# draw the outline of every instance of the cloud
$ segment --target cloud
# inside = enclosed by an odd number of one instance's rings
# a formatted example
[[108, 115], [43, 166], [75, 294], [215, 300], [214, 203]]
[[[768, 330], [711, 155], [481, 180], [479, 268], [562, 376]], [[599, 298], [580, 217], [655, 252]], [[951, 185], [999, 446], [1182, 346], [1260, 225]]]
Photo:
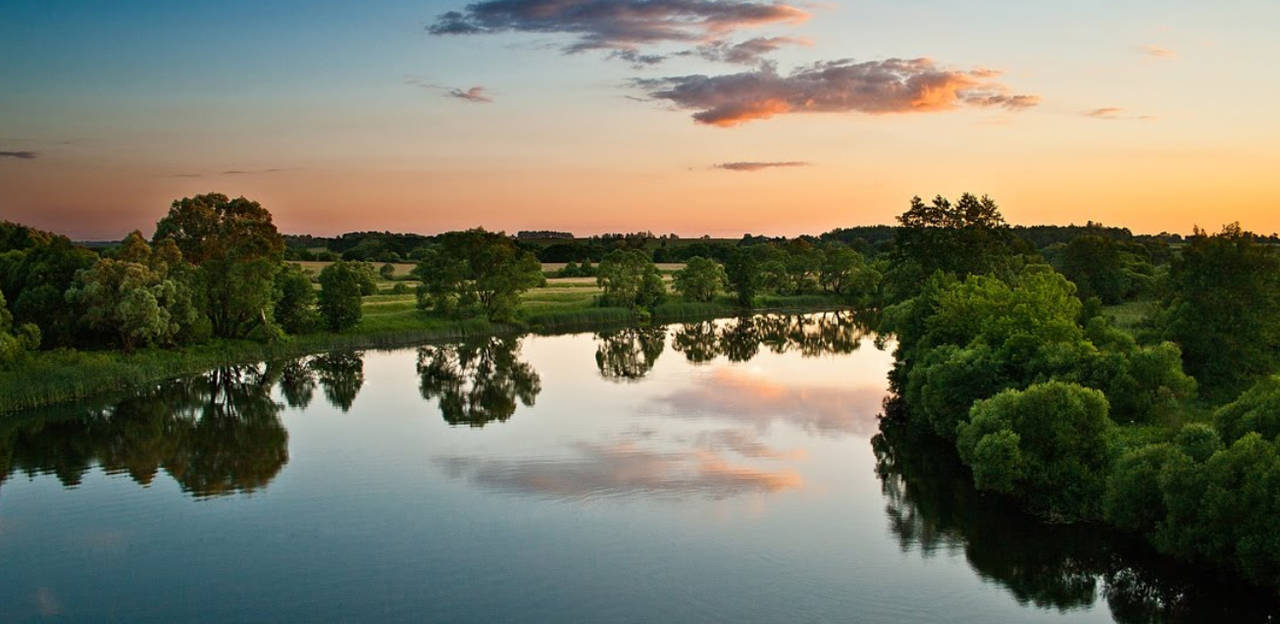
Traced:
[[0, 151], [0, 157], [5, 157], [18, 159], [29, 160], [37, 158], [39, 154], [37, 152], [26, 150], [19, 151]]
[[772, 161], [766, 162], [744, 161], [715, 164], [712, 168], [743, 172], [753, 172], [769, 168], [778, 168], [803, 167], [810, 166], [810, 163], [801, 161]]
[[717, 369], [707, 378], [690, 388], [679, 390], [657, 400], [658, 404], [667, 408], [671, 415], [686, 419], [717, 418], [753, 425], [757, 430], [767, 429], [773, 422], [785, 422], [800, 429], [831, 436], [854, 434], [870, 437], [878, 430], [880, 414], [886, 391], [883, 387], [868, 386], [856, 388], [832, 387], [810, 387], [778, 383], [763, 376], [728, 367]]
[[[751, 493], [773, 493], [801, 487], [804, 479], [793, 470], [767, 470], [734, 462], [715, 450], [703, 447], [685, 450], [661, 451], [643, 448], [629, 440], [612, 444], [577, 443], [573, 445], [574, 456], [553, 459], [545, 458], [508, 460], [457, 456], [436, 458], [436, 463], [451, 477], [464, 479], [482, 487], [508, 493], [529, 494], [567, 501], [584, 501], [609, 497], [645, 496], [674, 497], [700, 496], [716, 499]], [[773, 453], [766, 447], [760, 448], [738, 441], [748, 452]]]
[[1010, 94], [1005, 86], [993, 80], [999, 73], [985, 68], [966, 71], [943, 68], [926, 58], [894, 59], [856, 63], [850, 60], [822, 62], [800, 68], [785, 77], [769, 66], [741, 73], [716, 76], [695, 75], [633, 80], [632, 85], [646, 91], [651, 98], [669, 101], [679, 108], [697, 110], [692, 116], [697, 123], [726, 127], [783, 114], [806, 112], [858, 112], [872, 114], [944, 111], [962, 106], [999, 107], [1010, 110], [1021, 110], [1039, 104], [1039, 96]]
[[1131, 115], [1125, 113], [1125, 109], [1117, 107], [1101, 107], [1082, 112], [1082, 115], [1091, 118], [1109, 120], [1152, 120], [1156, 117], [1149, 115]]
[[1157, 58], [1172, 59], [1177, 57], [1176, 52], [1170, 49], [1155, 45], [1148, 44], [1146, 45], [1139, 46], [1138, 50], [1145, 55], [1148, 56]]
[[753, 64], [759, 62], [763, 56], [787, 45], [794, 45], [811, 46], [813, 42], [805, 38], [778, 36], [780, 37], [763, 37], [753, 38], [736, 44], [725, 41], [716, 41], [697, 47], [697, 53], [708, 60], [742, 64]]
[[[246, 170], [241, 170], [235, 169], [222, 171], [220, 175], [241, 175], [260, 174], [286, 171], [289, 169], [283, 168], [266, 168], [268, 169]], [[198, 174], [193, 175], [187, 174], [182, 177], [196, 177]]]
[[445, 97], [455, 98], [475, 103], [490, 103], [494, 101], [485, 86], [476, 86], [466, 89], [445, 86], [428, 82], [419, 77], [411, 76], [406, 76], [403, 81], [407, 84], [434, 91], [441, 91]]
[[618, 50], [635, 50], [638, 46], [672, 42], [705, 42], [723, 38], [740, 29], [774, 24], [803, 22], [811, 16], [806, 10], [778, 2], [762, 2], [751, 0], [484, 0], [467, 5], [462, 11], [448, 11], [426, 28], [432, 35], [466, 35], [517, 32], [573, 35], [575, 39], [561, 49], [567, 53], [601, 49]]
[[620, 59], [629, 62], [633, 67], [638, 69], [659, 64], [666, 60], [667, 56], [658, 54], [643, 54], [634, 49], [618, 49], [609, 54], [608, 58], [613, 59]]
[[475, 86], [465, 90], [454, 88], [447, 91], [447, 96], [464, 100], [476, 103], [489, 103], [493, 102], [492, 98], [486, 95], [486, 88], [479, 86]]

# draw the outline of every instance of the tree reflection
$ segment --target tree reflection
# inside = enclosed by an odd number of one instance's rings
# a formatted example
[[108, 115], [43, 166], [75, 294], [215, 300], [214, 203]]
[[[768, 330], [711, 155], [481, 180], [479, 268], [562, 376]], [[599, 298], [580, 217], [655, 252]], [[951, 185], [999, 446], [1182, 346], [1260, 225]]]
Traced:
[[709, 361], [722, 354], [733, 362], [744, 362], [754, 358], [762, 345], [775, 353], [797, 351], [806, 357], [830, 354], [845, 354], [856, 350], [869, 333], [867, 324], [853, 310], [803, 315], [771, 314], [736, 318], [725, 322], [706, 322], [687, 324], [676, 330], [673, 339], [673, 349], [684, 354], [690, 362], [699, 363]]
[[517, 409], [517, 399], [526, 406], [532, 406], [541, 388], [539, 376], [531, 365], [519, 359], [520, 339], [493, 337], [466, 341], [459, 344], [419, 347], [417, 369], [420, 380], [420, 392], [425, 399], [437, 399], [444, 420], [452, 425], [466, 424], [473, 427], [481, 427], [492, 421], [506, 422]]
[[345, 412], [349, 411], [364, 382], [363, 361], [363, 352], [336, 352], [316, 356], [309, 363], [309, 368], [315, 372], [325, 396], [329, 403]]
[[108, 473], [125, 473], [142, 486], [149, 485], [161, 468], [187, 492], [200, 497], [252, 491], [266, 486], [288, 461], [287, 433], [277, 417], [283, 406], [272, 399], [273, 377], [270, 366], [252, 365], [220, 368], [203, 375], [163, 384], [152, 392], [101, 406], [60, 410], [23, 421], [0, 436], [0, 457], [6, 458], [1, 480], [13, 471], [21, 471], [30, 476], [52, 472], [64, 486], [75, 487], [95, 463]]
[[634, 327], [612, 331], [597, 333], [595, 338], [597, 342], [596, 357], [597, 366], [602, 377], [617, 381], [633, 381], [643, 378], [654, 366], [665, 347], [666, 335], [666, 327]]
[[904, 552], [918, 550], [926, 559], [941, 551], [962, 551], [976, 573], [1006, 589], [1021, 603], [1063, 611], [1091, 607], [1101, 595], [1118, 622], [1195, 621], [1255, 621], [1280, 606], [1239, 583], [1231, 583], [1158, 557], [1137, 539], [1112, 533], [1101, 527], [1048, 525], [1009, 510], [1012, 505], [995, 497], [978, 493], [952, 448], [938, 438], [914, 431], [895, 413], [902, 409], [899, 402], [889, 401], [879, 434], [872, 439], [890, 527]]

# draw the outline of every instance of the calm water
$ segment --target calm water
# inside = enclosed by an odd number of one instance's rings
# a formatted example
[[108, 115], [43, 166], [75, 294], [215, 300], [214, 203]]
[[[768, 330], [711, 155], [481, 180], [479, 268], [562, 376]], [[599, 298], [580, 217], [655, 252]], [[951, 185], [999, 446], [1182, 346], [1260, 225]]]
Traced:
[[999, 622], [1257, 618], [1273, 607], [1258, 596], [1175, 567], [1098, 530], [1050, 528], [1001, 511], [997, 502], [977, 496], [957, 474], [949, 452], [887, 429], [877, 437], [891, 356], [845, 316], [767, 317], [597, 334], [476, 340], [459, 344], [329, 355], [211, 372], [120, 401], [26, 414], [0, 427], [0, 621], [714, 621]]

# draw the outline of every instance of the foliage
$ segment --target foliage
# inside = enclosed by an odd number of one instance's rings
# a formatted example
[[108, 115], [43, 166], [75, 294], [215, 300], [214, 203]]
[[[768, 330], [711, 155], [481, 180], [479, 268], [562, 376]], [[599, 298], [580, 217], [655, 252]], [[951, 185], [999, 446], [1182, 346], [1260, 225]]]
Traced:
[[1077, 237], [1065, 244], [1058, 255], [1058, 260], [1055, 264], [1078, 288], [1081, 299], [1096, 296], [1104, 303], [1109, 305], [1130, 299], [1149, 290], [1152, 284], [1154, 270], [1149, 262], [1127, 249], [1125, 245], [1113, 238], [1090, 234]]
[[173, 241], [185, 261], [192, 263], [196, 268], [194, 281], [215, 335], [223, 337], [244, 337], [263, 325], [271, 324], [269, 312], [275, 290], [274, 278], [283, 258], [284, 242], [272, 221], [270, 213], [256, 202], [242, 198], [230, 199], [224, 195], [212, 193], [174, 201], [167, 216], [158, 221], [153, 243], [158, 245], [167, 239]]
[[737, 303], [743, 307], [751, 307], [762, 283], [759, 255], [752, 247], [740, 247], [734, 249], [729, 255], [725, 263], [726, 276], [729, 286], [736, 295]]
[[65, 292], [73, 283], [78, 272], [92, 267], [98, 258], [93, 252], [74, 246], [68, 238], [17, 226], [13, 230], [11, 248], [0, 253], [0, 289], [7, 301], [16, 325], [21, 326], [29, 323], [39, 328], [45, 347], [72, 346], [77, 342], [79, 321], [76, 310], [66, 304]]
[[1165, 316], [1166, 335], [1182, 347], [1184, 367], [1198, 380], [1208, 396], [1221, 399], [1233, 396], [1255, 381], [1280, 370], [1280, 256], [1273, 247], [1260, 245], [1237, 225], [1228, 225], [1220, 234], [1209, 236], [1199, 230], [1172, 265], [1170, 277], [1172, 295], [1167, 302]]
[[544, 282], [540, 264], [532, 253], [519, 249], [510, 238], [501, 233], [491, 233], [479, 228], [462, 232], [452, 232], [440, 235], [435, 245], [426, 251], [412, 274], [422, 282], [418, 290], [419, 307], [448, 315], [471, 316], [481, 313], [495, 321], [512, 319], [521, 293]]
[[41, 339], [39, 328], [33, 324], [28, 323], [17, 327], [15, 332], [12, 315], [7, 308], [3, 293], [0, 291], [0, 369], [7, 369], [19, 362], [26, 352], [38, 348]]
[[421, 394], [426, 400], [436, 398], [444, 420], [451, 425], [465, 425], [478, 428], [495, 421], [506, 422], [517, 409], [517, 399], [526, 406], [532, 406], [541, 390], [541, 379], [531, 365], [520, 359], [520, 339], [491, 337], [464, 341], [459, 344], [419, 347], [417, 363]]
[[318, 308], [328, 328], [333, 331], [341, 331], [355, 326], [362, 319], [362, 272], [357, 263], [339, 261], [325, 267], [319, 274], [321, 289], [318, 298]]
[[1228, 443], [1234, 442], [1250, 432], [1257, 432], [1267, 440], [1275, 440], [1280, 434], [1280, 375], [1273, 375], [1259, 381], [1232, 402], [1218, 409], [1213, 417], [1224, 441]]
[[979, 198], [965, 192], [955, 204], [938, 195], [928, 205], [915, 196], [908, 210], [897, 218], [901, 227], [897, 229], [893, 251], [894, 263], [889, 282], [894, 292], [893, 301], [900, 301], [918, 288], [919, 282], [939, 270], [961, 276], [988, 274], [1004, 268], [1021, 248], [1011, 233], [996, 203], [986, 196]]
[[688, 260], [684, 269], [677, 271], [673, 277], [673, 288], [685, 298], [694, 301], [711, 301], [719, 292], [727, 287], [728, 281], [727, 275], [723, 266], [714, 260], [695, 256]]
[[310, 277], [299, 264], [286, 264], [277, 274], [275, 280], [276, 295], [275, 293], [274, 319], [289, 334], [300, 334], [312, 331], [320, 325], [320, 319], [315, 306], [317, 296]]
[[1099, 516], [1108, 459], [1107, 433], [1112, 424], [1108, 416], [1108, 402], [1101, 392], [1070, 383], [1049, 382], [1030, 386], [1025, 390], [1008, 390], [973, 405], [971, 420], [958, 427], [957, 444], [961, 459], [973, 468], [975, 485], [980, 489], [997, 491], [1024, 499], [1031, 509], [1051, 516], [1072, 519], [1089, 519]]
[[601, 304], [607, 306], [617, 306], [648, 309], [661, 302], [666, 297], [666, 287], [656, 266], [643, 251], [632, 249], [616, 249], [605, 256], [597, 270], [597, 283], [603, 290]]

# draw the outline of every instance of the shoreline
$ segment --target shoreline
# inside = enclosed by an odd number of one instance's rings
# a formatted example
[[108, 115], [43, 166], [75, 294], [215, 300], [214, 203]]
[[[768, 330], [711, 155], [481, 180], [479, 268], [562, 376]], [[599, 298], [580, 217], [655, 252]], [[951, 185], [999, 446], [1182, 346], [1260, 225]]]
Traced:
[[658, 306], [648, 317], [640, 311], [622, 308], [589, 308], [536, 313], [514, 323], [494, 323], [481, 318], [451, 320], [434, 318], [420, 327], [409, 329], [359, 328], [343, 333], [322, 332], [293, 336], [275, 343], [220, 339], [176, 349], [150, 348], [127, 354], [118, 350], [84, 351], [61, 349], [39, 352], [15, 370], [0, 372], [0, 418], [10, 418], [20, 412], [74, 402], [114, 393], [129, 392], [143, 386], [217, 367], [352, 349], [400, 348], [420, 344], [485, 336], [550, 335], [600, 331], [644, 323], [662, 324], [708, 320], [746, 314], [785, 313], [814, 313], [854, 308], [833, 299], [801, 296], [790, 298], [769, 298], [766, 305], [746, 309], [722, 303], [675, 303]]

